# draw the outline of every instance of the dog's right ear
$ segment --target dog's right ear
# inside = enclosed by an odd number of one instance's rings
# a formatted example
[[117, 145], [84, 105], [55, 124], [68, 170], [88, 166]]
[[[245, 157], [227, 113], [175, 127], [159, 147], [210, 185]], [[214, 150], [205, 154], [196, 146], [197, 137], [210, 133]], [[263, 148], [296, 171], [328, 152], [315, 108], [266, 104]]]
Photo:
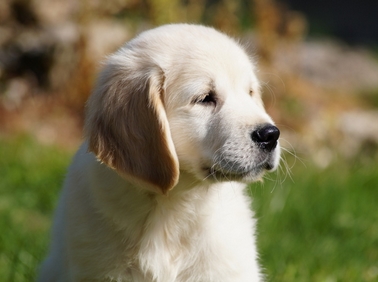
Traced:
[[85, 127], [85, 132], [89, 145], [89, 150], [93, 152], [99, 160], [115, 170], [122, 176], [141, 181], [156, 190], [164, 194], [177, 184], [179, 173], [178, 161], [171, 135], [161, 96], [164, 95], [164, 73], [159, 67], [148, 61], [147, 57], [136, 57], [129, 54], [125, 47], [109, 58], [104, 69], [101, 73], [96, 87], [87, 104]]

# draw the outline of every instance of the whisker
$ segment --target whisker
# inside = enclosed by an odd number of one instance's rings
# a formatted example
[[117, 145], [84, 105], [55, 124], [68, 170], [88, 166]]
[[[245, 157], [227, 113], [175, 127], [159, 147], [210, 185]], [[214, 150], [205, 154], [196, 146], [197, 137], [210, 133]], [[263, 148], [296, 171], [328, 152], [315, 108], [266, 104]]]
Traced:
[[[281, 82], [284, 89], [284, 90], [286, 89], [286, 85], [284, 80], [281, 77], [281, 76], [276, 73], [268, 72], [264, 72], [261, 74], [268, 75], [269, 75], [277, 77], [280, 81]], [[269, 82], [263, 81], [262, 82], [264, 85], [268, 85], [269, 84], [270, 86]]]
[[283, 141], [287, 143], [290, 147], [290, 149], [286, 148], [281, 146], [281, 149], [285, 152], [294, 157], [295, 160], [301, 161], [301, 163], [305, 166], [306, 166], [304, 160], [298, 156], [294, 147], [288, 140], [281, 138], [281, 141]]

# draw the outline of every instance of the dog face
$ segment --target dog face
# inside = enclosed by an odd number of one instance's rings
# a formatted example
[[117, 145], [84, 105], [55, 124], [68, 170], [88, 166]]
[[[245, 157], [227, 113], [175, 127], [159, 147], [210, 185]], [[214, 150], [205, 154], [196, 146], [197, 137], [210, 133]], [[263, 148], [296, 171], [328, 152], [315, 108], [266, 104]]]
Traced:
[[278, 144], [279, 131], [265, 111], [262, 103], [258, 81], [254, 73], [254, 67], [249, 58], [238, 44], [228, 37], [210, 28], [190, 25], [168, 25], [146, 32], [130, 42], [109, 58], [101, 75], [96, 88], [88, 103], [86, 124], [85, 129], [88, 137], [90, 150], [94, 152], [100, 160], [126, 177], [134, 179], [165, 193], [177, 184], [181, 170], [190, 173], [200, 180], [233, 180], [250, 182], [259, 179], [264, 171], [277, 168], [280, 150]]
[[[183, 59], [177, 69], [172, 72], [173, 76], [166, 81], [166, 112], [170, 126], [171, 134], [179, 160], [181, 170], [189, 171], [200, 179], [217, 180], [234, 180], [250, 182], [259, 179], [265, 170], [271, 170], [277, 168], [280, 150], [278, 144], [279, 131], [265, 111], [262, 103], [258, 81], [254, 73], [253, 65], [242, 49], [236, 44], [228, 39], [216, 36], [210, 37], [201, 42], [192, 43], [190, 60]], [[210, 45], [209, 50], [203, 50], [201, 44]]]

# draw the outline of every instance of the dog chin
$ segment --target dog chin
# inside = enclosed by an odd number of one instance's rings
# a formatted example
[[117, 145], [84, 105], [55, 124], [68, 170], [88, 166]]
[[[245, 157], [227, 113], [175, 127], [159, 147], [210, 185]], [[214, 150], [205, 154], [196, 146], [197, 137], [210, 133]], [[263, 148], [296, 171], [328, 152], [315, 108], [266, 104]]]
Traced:
[[266, 172], [271, 172], [277, 169], [278, 165], [277, 158], [273, 157], [268, 159], [257, 165], [248, 170], [237, 170], [233, 171], [226, 168], [211, 166], [213, 167], [207, 167], [203, 168], [203, 172], [206, 176], [204, 177], [208, 180], [223, 181], [236, 181], [240, 182], [249, 183], [261, 180], [263, 176]]
[[206, 175], [206, 179], [212, 181], [235, 181], [248, 183], [253, 182], [258, 180], [262, 177], [266, 170], [262, 167], [257, 167], [247, 171], [242, 171], [234, 172], [220, 169], [210, 168], [205, 168], [204, 171]]

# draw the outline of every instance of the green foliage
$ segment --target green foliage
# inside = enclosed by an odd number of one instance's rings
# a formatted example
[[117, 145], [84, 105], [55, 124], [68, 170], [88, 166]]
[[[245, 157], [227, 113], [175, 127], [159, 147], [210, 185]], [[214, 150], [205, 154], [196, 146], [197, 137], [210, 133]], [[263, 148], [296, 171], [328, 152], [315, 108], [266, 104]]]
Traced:
[[[378, 196], [378, 173], [374, 160], [363, 164], [359, 161], [349, 164], [341, 161], [322, 171], [310, 165], [296, 164], [292, 172], [292, 179], [288, 178], [282, 183], [282, 177], [277, 180], [266, 180], [261, 184], [254, 184], [249, 187], [254, 199], [254, 209], [259, 220], [258, 235], [258, 243], [262, 262], [269, 281], [378, 281], [378, 214], [375, 209]], [[53, 212], [66, 169], [72, 154], [52, 147], [43, 146], [26, 137], [10, 140], [0, 140], [0, 171], [1, 175], [0, 190], [0, 273], [1, 281], [33, 281], [38, 266], [46, 253], [52, 212]]]
[[71, 154], [58, 149], [39, 145], [30, 138], [20, 137], [10, 140], [0, 140], [0, 173], [1, 177], [0, 186], [0, 274], [1, 281], [34, 281], [37, 267], [46, 252], [47, 248], [51, 217]]

